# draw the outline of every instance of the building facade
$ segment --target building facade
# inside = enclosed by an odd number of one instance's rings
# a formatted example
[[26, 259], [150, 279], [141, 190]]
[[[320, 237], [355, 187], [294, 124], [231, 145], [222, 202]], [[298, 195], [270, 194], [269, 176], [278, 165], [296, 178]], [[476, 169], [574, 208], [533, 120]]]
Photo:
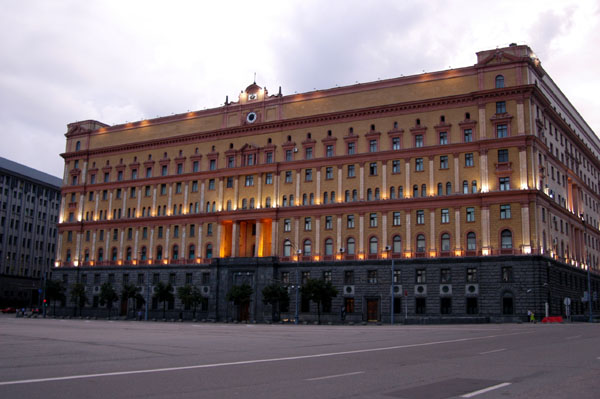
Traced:
[[61, 179], [0, 157], [0, 282], [0, 305], [5, 306], [38, 306], [39, 297], [38, 293], [43, 279], [51, 269], [56, 256], [57, 226], [61, 196], [60, 191]]
[[[247, 280], [255, 289], [253, 318], [263, 314], [259, 289], [273, 280], [292, 287], [307, 276], [331, 279], [341, 292], [329, 313], [336, 316], [342, 306], [359, 320], [386, 320], [404, 300], [405, 317], [518, 317], [534, 306], [538, 312], [558, 313], [567, 311], [561, 303], [566, 297], [573, 298], [572, 310], [584, 312], [582, 298], [588, 266], [593, 273], [593, 291], [597, 290], [600, 159], [600, 141], [554, 83], [529, 47], [515, 46], [479, 52], [474, 66], [293, 95], [271, 94], [253, 82], [237, 99], [218, 108], [114, 126], [90, 121], [68, 124], [56, 270], [68, 284], [84, 273], [121, 275], [156, 269], [160, 280], [189, 268], [208, 275], [209, 317], [226, 317], [219, 310], [228, 287]], [[303, 303], [300, 312], [310, 318], [314, 305]]]

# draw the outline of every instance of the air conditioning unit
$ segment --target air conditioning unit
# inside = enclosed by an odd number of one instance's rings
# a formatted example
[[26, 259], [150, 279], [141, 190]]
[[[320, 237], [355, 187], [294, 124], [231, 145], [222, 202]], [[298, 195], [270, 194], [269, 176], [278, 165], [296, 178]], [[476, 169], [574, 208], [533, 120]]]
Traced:
[[392, 292], [394, 296], [402, 296], [403, 292], [402, 287], [402, 285], [393, 285], [392, 288]]
[[391, 250], [391, 246], [387, 245], [385, 247], [385, 251], [390, 251]]
[[353, 285], [345, 285], [343, 290], [343, 294], [346, 295], [354, 295], [355, 291], [355, 286]]
[[94, 290], [93, 288], [94, 293], [99, 293], [100, 291], [100, 286], [94, 286]]
[[342, 246], [339, 250], [340, 253], [344, 253], [345, 252], [345, 248], [343, 247]]
[[210, 294], [210, 286], [201, 286], [200, 289], [203, 296], [209, 296]]
[[439, 290], [440, 288], [439, 294], [440, 292], [440, 296], [445, 296], [452, 295], [452, 285], [450, 284], [441, 284]]
[[417, 284], [416, 286], [415, 284], [414, 290], [415, 296], [426, 296], [427, 294], [427, 285], [423, 284]]
[[465, 294], [468, 295], [478, 295], [479, 293], [479, 285], [477, 284], [467, 284], [465, 288]]
[[296, 153], [298, 152], [298, 148], [296, 147], [295, 146], [293, 150], [295, 154]]
[[302, 250], [299, 249], [296, 251], [297, 255], [302, 255]]

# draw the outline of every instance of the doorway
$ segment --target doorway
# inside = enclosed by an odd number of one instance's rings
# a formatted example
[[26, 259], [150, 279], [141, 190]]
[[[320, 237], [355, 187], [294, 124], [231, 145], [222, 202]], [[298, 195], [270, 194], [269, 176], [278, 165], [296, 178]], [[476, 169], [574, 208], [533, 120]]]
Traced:
[[379, 321], [379, 299], [367, 299], [367, 321], [371, 322], [375, 322]]

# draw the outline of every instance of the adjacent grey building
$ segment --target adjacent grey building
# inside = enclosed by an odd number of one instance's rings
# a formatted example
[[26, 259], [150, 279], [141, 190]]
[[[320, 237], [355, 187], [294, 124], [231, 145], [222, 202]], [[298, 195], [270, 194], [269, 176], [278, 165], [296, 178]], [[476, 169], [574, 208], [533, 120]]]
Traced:
[[45, 275], [50, 269], [55, 257], [58, 216], [59, 212], [61, 179], [4, 158], [0, 159], [0, 306], [38, 306], [38, 290]]

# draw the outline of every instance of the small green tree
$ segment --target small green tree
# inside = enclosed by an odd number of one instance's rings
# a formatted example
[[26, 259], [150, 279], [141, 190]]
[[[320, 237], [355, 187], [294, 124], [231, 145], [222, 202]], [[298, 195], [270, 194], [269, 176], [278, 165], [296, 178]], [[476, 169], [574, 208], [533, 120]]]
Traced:
[[132, 309], [132, 315], [133, 313], [133, 308], [135, 305], [137, 295], [141, 295], [141, 288], [136, 286], [132, 284], [125, 284], [122, 289], [121, 294], [121, 299], [127, 303], [127, 312], [129, 315], [129, 306], [131, 301]]
[[77, 309], [79, 309], [80, 317], [82, 314], [82, 309], [85, 305], [85, 304], [89, 303], [85, 290], [85, 285], [79, 282], [73, 285], [70, 291], [71, 301], [77, 306], [74, 310], [74, 315], [76, 316]]
[[163, 303], [163, 319], [166, 318], [166, 303], [174, 300], [174, 293], [173, 295], [174, 288], [170, 283], [166, 284], [162, 282], [158, 282], [158, 283], [155, 287], [155, 293], [152, 298], [156, 298], [158, 301]]
[[273, 321], [279, 321], [280, 319], [281, 308], [289, 306], [289, 296], [287, 288], [277, 283], [272, 283], [272, 284], [265, 286], [262, 291], [262, 300], [264, 304], [270, 304], [272, 308], [272, 317]]
[[241, 318], [241, 309], [242, 305], [249, 304], [251, 297], [254, 292], [251, 286], [247, 284], [243, 284], [241, 285], [235, 285], [227, 292], [226, 297], [227, 301], [233, 302], [237, 309], [237, 319], [240, 320]]
[[331, 299], [337, 296], [338, 292], [336, 288], [332, 284], [330, 281], [326, 281], [323, 279], [308, 279], [301, 289], [302, 295], [306, 298], [316, 303], [318, 311], [318, 322], [320, 325], [321, 305], [330, 301]]
[[106, 305], [108, 311], [108, 315], [110, 319], [113, 304], [119, 298], [117, 293], [110, 282], [106, 282], [101, 285], [99, 299], [102, 306]]
[[53, 305], [53, 315], [57, 315], [55, 310], [56, 306], [56, 301], [61, 301], [65, 299], [65, 288], [62, 281], [56, 280], [46, 280], [45, 294], [47, 300], [52, 301]]
[[196, 319], [196, 313], [198, 305], [208, 300], [202, 296], [201, 292], [196, 286], [186, 285], [177, 289], [177, 293], [178, 297], [184, 306], [184, 311], [186, 307], [187, 309], [192, 308], [193, 312], [193, 318]]

